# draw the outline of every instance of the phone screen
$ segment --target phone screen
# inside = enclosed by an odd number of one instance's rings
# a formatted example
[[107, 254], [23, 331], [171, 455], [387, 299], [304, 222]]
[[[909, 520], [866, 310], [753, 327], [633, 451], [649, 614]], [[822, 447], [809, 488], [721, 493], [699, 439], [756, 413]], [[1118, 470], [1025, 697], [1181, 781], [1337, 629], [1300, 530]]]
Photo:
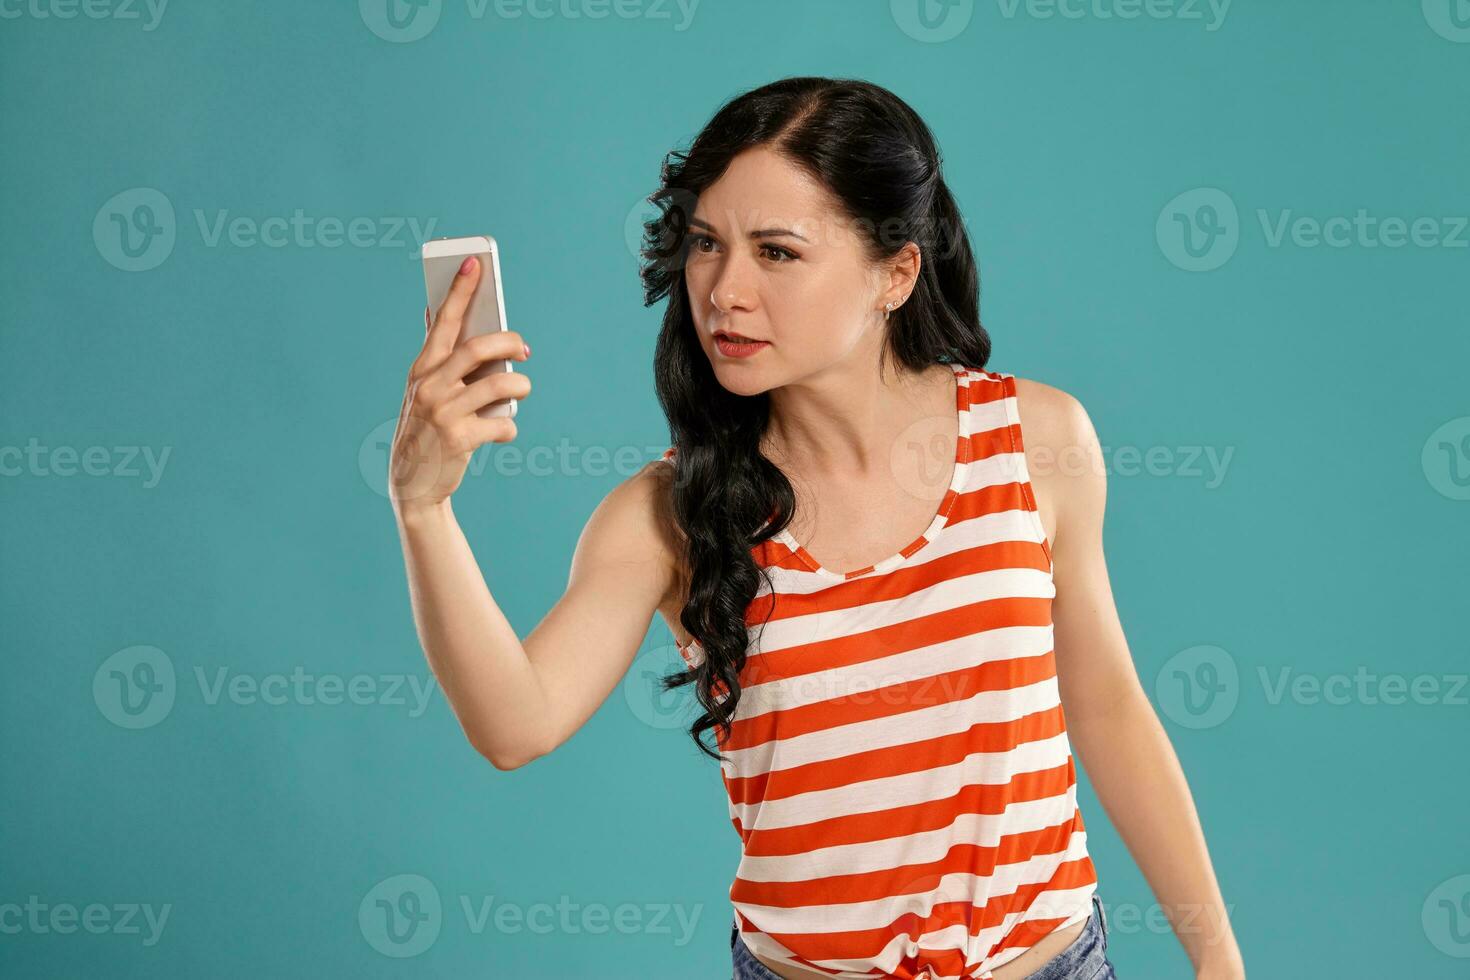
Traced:
[[[474, 255], [481, 264], [481, 276], [467, 309], [457, 343], [461, 343], [473, 336], [505, 330], [503, 299], [500, 286], [498, 252], [489, 236], [476, 236], [468, 238], [435, 240], [424, 244], [423, 264], [427, 301], [432, 315], [443, 305], [465, 256]], [[506, 358], [485, 362], [469, 373], [464, 380], [467, 385], [492, 374], [513, 371], [512, 362]], [[516, 415], [516, 399], [504, 399], [484, 405], [477, 413], [482, 417]]]

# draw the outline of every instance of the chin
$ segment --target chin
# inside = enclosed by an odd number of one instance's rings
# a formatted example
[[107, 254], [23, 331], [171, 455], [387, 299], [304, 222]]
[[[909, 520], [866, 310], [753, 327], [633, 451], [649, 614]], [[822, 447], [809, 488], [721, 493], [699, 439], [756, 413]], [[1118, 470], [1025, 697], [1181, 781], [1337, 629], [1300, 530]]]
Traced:
[[768, 369], [751, 364], [721, 358], [711, 362], [712, 369], [721, 386], [733, 394], [747, 397], [762, 394], [780, 385]]

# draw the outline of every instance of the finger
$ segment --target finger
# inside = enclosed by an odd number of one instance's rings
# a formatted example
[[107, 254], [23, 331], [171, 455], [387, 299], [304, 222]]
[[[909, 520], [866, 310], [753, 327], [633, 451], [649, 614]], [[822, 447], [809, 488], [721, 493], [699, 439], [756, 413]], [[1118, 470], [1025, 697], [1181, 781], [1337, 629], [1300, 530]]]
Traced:
[[468, 385], [449, 400], [449, 410], [454, 417], [471, 415], [481, 408], [494, 402], [512, 398], [523, 399], [531, 392], [531, 383], [528, 376], [520, 372], [502, 372], [478, 380]]
[[518, 430], [515, 421], [507, 416], [498, 416], [486, 419], [473, 416], [465, 422], [465, 434], [475, 448], [489, 442], [509, 442], [515, 438]]
[[455, 276], [445, 300], [435, 314], [425, 342], [425, 353], [431, 361], [437, 362], [448, 356], [458, 340], [464, 315], [480, 278], [482, 262], [475, 256], [467, 256]]
[[430, 307], [426, 305], [424, 313], [424, 327], [427, 335], [432, 323]]
[[478, 367], [490, 361], [505, 359], [525, 361], [527, 357], [525, 344], [519, 333], [512, 331], [498, 331], [494, 333], [474, 337], [459, 345], [434, 372], [434, 384], [452, 386]]
[[[425, 376], [444, 361], [458, 340], [463, 314], [478, 278], [479, 262], [472, 257], [466, 257], [453, 279], [445, 299], [436, 314], [426, 313], [426, 336], [421, 350], [411, 366], [410, 375]], [[462, 297], [457, 313], [454, 304], [458, 297]]]
[[404, 386], [404, 391], [399, 414], [400, 420], [409, 413], [417, 397], [423, 380], [415, 376], [411, 373]]

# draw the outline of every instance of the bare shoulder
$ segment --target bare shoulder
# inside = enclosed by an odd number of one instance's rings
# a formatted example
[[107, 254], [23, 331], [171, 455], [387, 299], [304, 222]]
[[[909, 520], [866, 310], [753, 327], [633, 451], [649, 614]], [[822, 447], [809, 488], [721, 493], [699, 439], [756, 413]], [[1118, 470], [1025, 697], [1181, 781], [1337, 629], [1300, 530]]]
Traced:
[[1015, 381], [1016, 399], [1028, 469], [1045, 529], [1054, 542], [1060, 538], [1063, 528], [1096, 523], [1103, 507], [1106, 490], [1105, 463], [1093, 423], [1088, 412], [1079, 400], [1067, 391], [1038, 381], [1017, 377]]
[[1085, 447], [1096, 442], [1096, 435], [1090, 418], [1085, 408], [1077, 398], [1065, 390], [1034, 380], [1015, 377], [1017, 411], [1022, 422], [1023, 440], [1028, 448], [1046, 449], [1054, 458], [1070, 447]]
[[655, 459], [645, 464], [610, 490], [589, 517], [578, 543], [575, 562], [585, 560], [598, 564], [614, 564], [627, 567], [638, 574], [653, 577], [660, 595], [666, 597], [674, 591], [678, 549], [677, 531], [670, 507], [673, 467]]

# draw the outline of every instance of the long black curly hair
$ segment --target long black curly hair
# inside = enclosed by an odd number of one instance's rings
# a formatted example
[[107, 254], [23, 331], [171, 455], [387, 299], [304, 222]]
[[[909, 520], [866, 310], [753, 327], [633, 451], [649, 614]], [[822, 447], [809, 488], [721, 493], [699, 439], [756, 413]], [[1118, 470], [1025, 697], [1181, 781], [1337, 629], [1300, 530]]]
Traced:
[[961, 215], [940, 171], [941, 159], [931, 131], [912, 108], [887, 89], [860, 79], [787, 77], [743, 93], [722, 105], [685, 151], [671, 151], [663, 161], [659, 189], [647, 198], [660, 212], [644, 225], [640, 270], [646, 305], [669, 298], [655, 350], [655, 386], [669, 425], [675, 467], [670, 511], [681, 530], [687, 599], [679, 620], [705, 653], [699, 663], [663, 678], [665, 691], [693, 682], [704, 712], [688, 731], [706, 755], [723, 758], [703, 742], [702, 733], [715, 727], [717, 744], [728, 736], [740, 695], [739, 678], [749, 642], [745, 615], [765, 573], [750, 550], [790, 524], [797, 500], [789, 480], [759, 449], [769, 416], [769, 395], [738, 396], [721, 387], [696, 335], [684, 276], [688, 226], [701, 192], [719, 178], [737, 154], [762, 145], [779, 153], [824, 185], [846, 211], [871, 261], [891, 258], [910, 240], [921, 250], [920, 273], [908, 300], [890, 315], [883, 355], [916, 372], [943, 361], [982, 369], [990, 356], [990, 339], [979, 318], [977, 269]]

